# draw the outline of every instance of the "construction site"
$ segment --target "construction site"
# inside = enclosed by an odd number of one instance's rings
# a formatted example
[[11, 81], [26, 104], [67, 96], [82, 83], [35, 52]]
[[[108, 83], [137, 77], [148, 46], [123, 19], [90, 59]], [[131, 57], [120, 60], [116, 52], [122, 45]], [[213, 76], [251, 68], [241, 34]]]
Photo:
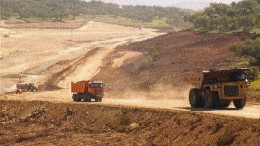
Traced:
[[[155, 29], [131, 27], [92, 21], [74, 21], [66, 23], [16, 24], [0, 24], [0, 35], [1, 39], [0, 52], [0, 145], [120, 145], [253, 145], [260, 145], [260, 92], [248, 93], [246, 104], [241, 107], [229, 102], [227, 108], [210, 108], [215, 106], [206, 103], [206, 107], [193, 108], [189, 102], [189, 94], [194, 85], [185, 82], [185, 76], [190, 73], [201, 73], [206, 70], [223, 70], [237, 64], [242, 58], [227, 48], [230, 44], [244, 41], [255, 36], [245, 33], [215, 34], [201, 33], [191, 30], [187, 30], [166, 32]], [[242, 82], [239, 86], [246, 88], [247, 83]]]

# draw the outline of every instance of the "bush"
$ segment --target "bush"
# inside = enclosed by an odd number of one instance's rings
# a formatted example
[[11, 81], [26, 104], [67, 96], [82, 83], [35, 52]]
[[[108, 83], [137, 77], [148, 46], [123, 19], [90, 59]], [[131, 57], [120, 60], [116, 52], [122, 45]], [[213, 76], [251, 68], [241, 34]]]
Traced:
[[260, 64], [260, 38], [255, 39], [257, 40], [249, 40], [244, 43], [239, 43], [230, 45], [229, 49], [230, 48], [233, 51], [237, 53], [241, 56], [246, 56], [250, 57], [250, 65], [257, 66], [259, 66]]
[[251, 89], [254, 91], [260, 91], [260, 80], [255, 80], [257, 81], [253, 81], [250, 86], [250, 90]]
[[158, 46], [154, 46], [148, 49], [148, 53], [141, 59], [141, 61], [134, 66], [134, 72], [139, 71], [141, 71], [148, 68], [153, 65], [153, 63], [158, 56], [161, 48], [161, 46], [157, 45]]
[[254, 91], [260, 91], [260, 67], [255, 67], [257, 68], [251, 68], [250, 73], [247, 75], [250, 76], [250, 80], [252, 81], [250, 85], [250, 89]]
[[248, 75], [252, 81], [257, 80], [259, 75], [258, 76], [259, 72], [257, 68], [251, 68], [249, 74]]
[[135, 65], [135, 69], [136, 71], [140, 71], [145, 69], [149, 67], [153, 64], [153, 58], [150, 56], [144, 56], [146, 57], [142, 58], [140, 62]]
[[157, 45], [158, 46], [154, 46], [150, 48], [148, 52], [149, 56], [150, 56], [154, 59], [158, 56], [161, 48], [161, 46]]

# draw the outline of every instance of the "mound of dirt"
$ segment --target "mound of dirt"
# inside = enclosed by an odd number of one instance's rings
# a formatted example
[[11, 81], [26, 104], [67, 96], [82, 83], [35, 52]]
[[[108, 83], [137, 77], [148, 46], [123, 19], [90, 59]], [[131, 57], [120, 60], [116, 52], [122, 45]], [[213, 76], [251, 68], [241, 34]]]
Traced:
[[15, 101], [0, 101], [0, 145], [7, 145], [15, 144], [24, 145], [33, 145], [37, 144], [52, 145], [60, 145], [64, 144], [75, 145], [79, 144], [84, 145], [259, 145], [260, 129], [260, 125], [259, 120], [229, 117], [190, 112], [176, 111], [158, 110], [108, 106], [92, 104], [80, 104], [56, 103], [33, 101], [29, 102]]

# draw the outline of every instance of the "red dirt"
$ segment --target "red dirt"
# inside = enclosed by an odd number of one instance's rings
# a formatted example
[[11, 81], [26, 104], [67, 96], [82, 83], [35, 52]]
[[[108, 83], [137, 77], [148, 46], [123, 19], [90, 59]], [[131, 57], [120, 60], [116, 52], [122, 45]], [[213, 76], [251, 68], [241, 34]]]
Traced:
[[98, 105], [92, 104], [88, 105], [84, 104], [56, 103], [33, 101], [29, 102], [15, 101], [0, 101], [0, 145], [12, 145], [16, 144], [23, 145], [34, 145], [41, 144], [48, 145], [72, 144], [91, 145], [260, 145], [260, 124], [258, 120], [212, 115], [197, 113], [178, 111], [158, 110], [121, 107]]
[[252, 102], [255, 102], [260, 103], [260, 91], [256, 91], [249, 93], [250, 94], [250, 98]]

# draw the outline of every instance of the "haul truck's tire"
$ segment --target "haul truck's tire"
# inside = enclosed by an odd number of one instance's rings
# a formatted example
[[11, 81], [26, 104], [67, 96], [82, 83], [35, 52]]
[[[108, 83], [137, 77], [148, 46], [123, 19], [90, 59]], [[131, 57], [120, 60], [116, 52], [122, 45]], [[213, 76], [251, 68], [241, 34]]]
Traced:
[[82, 99], [81, 100], [81, 95], [77, 94], [76, 98], [76, 102], [80, 102]]
[[86, 100], [87, 102], [91, 102], [91, 97], [88, 93], [86, 96]]
[[246, 98], [242, 99], [236, 100], [233, 101], [234, 105], [237, 109], [241, 109], [244, 108], [245, 104], [246, 106]]
[[81, 100], [80, 95], [76, 94], [72, 94], [74, 95], [72, 97], [73, 101], [78, 102]]
[[225, 108], [229, 107], [231, 103], [231, 101], [227, 100], [220, 100], [220, 102], [219, 106]]
[[84, 102], [91, 102], [91, 96], [88, 94], [84, 94], [82, 98]]
[[72, 96], [73, 101], [76, 101], [76, 96], [78, 95], [74, 94]]
[[83, 102], [87, 102], [87, 95], [86, 94], [82, 96], [84, 97], [82, 98], [83, 100]]
[[204, 94], [204, 100], [206, 108], [213, 109], [211, 108], [215, 108], [219, 106], [219, 96], [217, 92], [214, 92], [209, 89], [207, 89]]
[[102, 102], [102, 97], [103, 99], [102, 95], [99, 99], [99, 102]]
[[200, 93], [198, 92], [201, 92], [197, 89], [191, 89], [189, 93], [189, 102], [192, 108], [197, 108], [206, 106], [204, 104], [204, 102]]
[[100, 97], [95, 97], [95, 101], [98, 102], [102, 102], [102, 96], [98, 96]]

